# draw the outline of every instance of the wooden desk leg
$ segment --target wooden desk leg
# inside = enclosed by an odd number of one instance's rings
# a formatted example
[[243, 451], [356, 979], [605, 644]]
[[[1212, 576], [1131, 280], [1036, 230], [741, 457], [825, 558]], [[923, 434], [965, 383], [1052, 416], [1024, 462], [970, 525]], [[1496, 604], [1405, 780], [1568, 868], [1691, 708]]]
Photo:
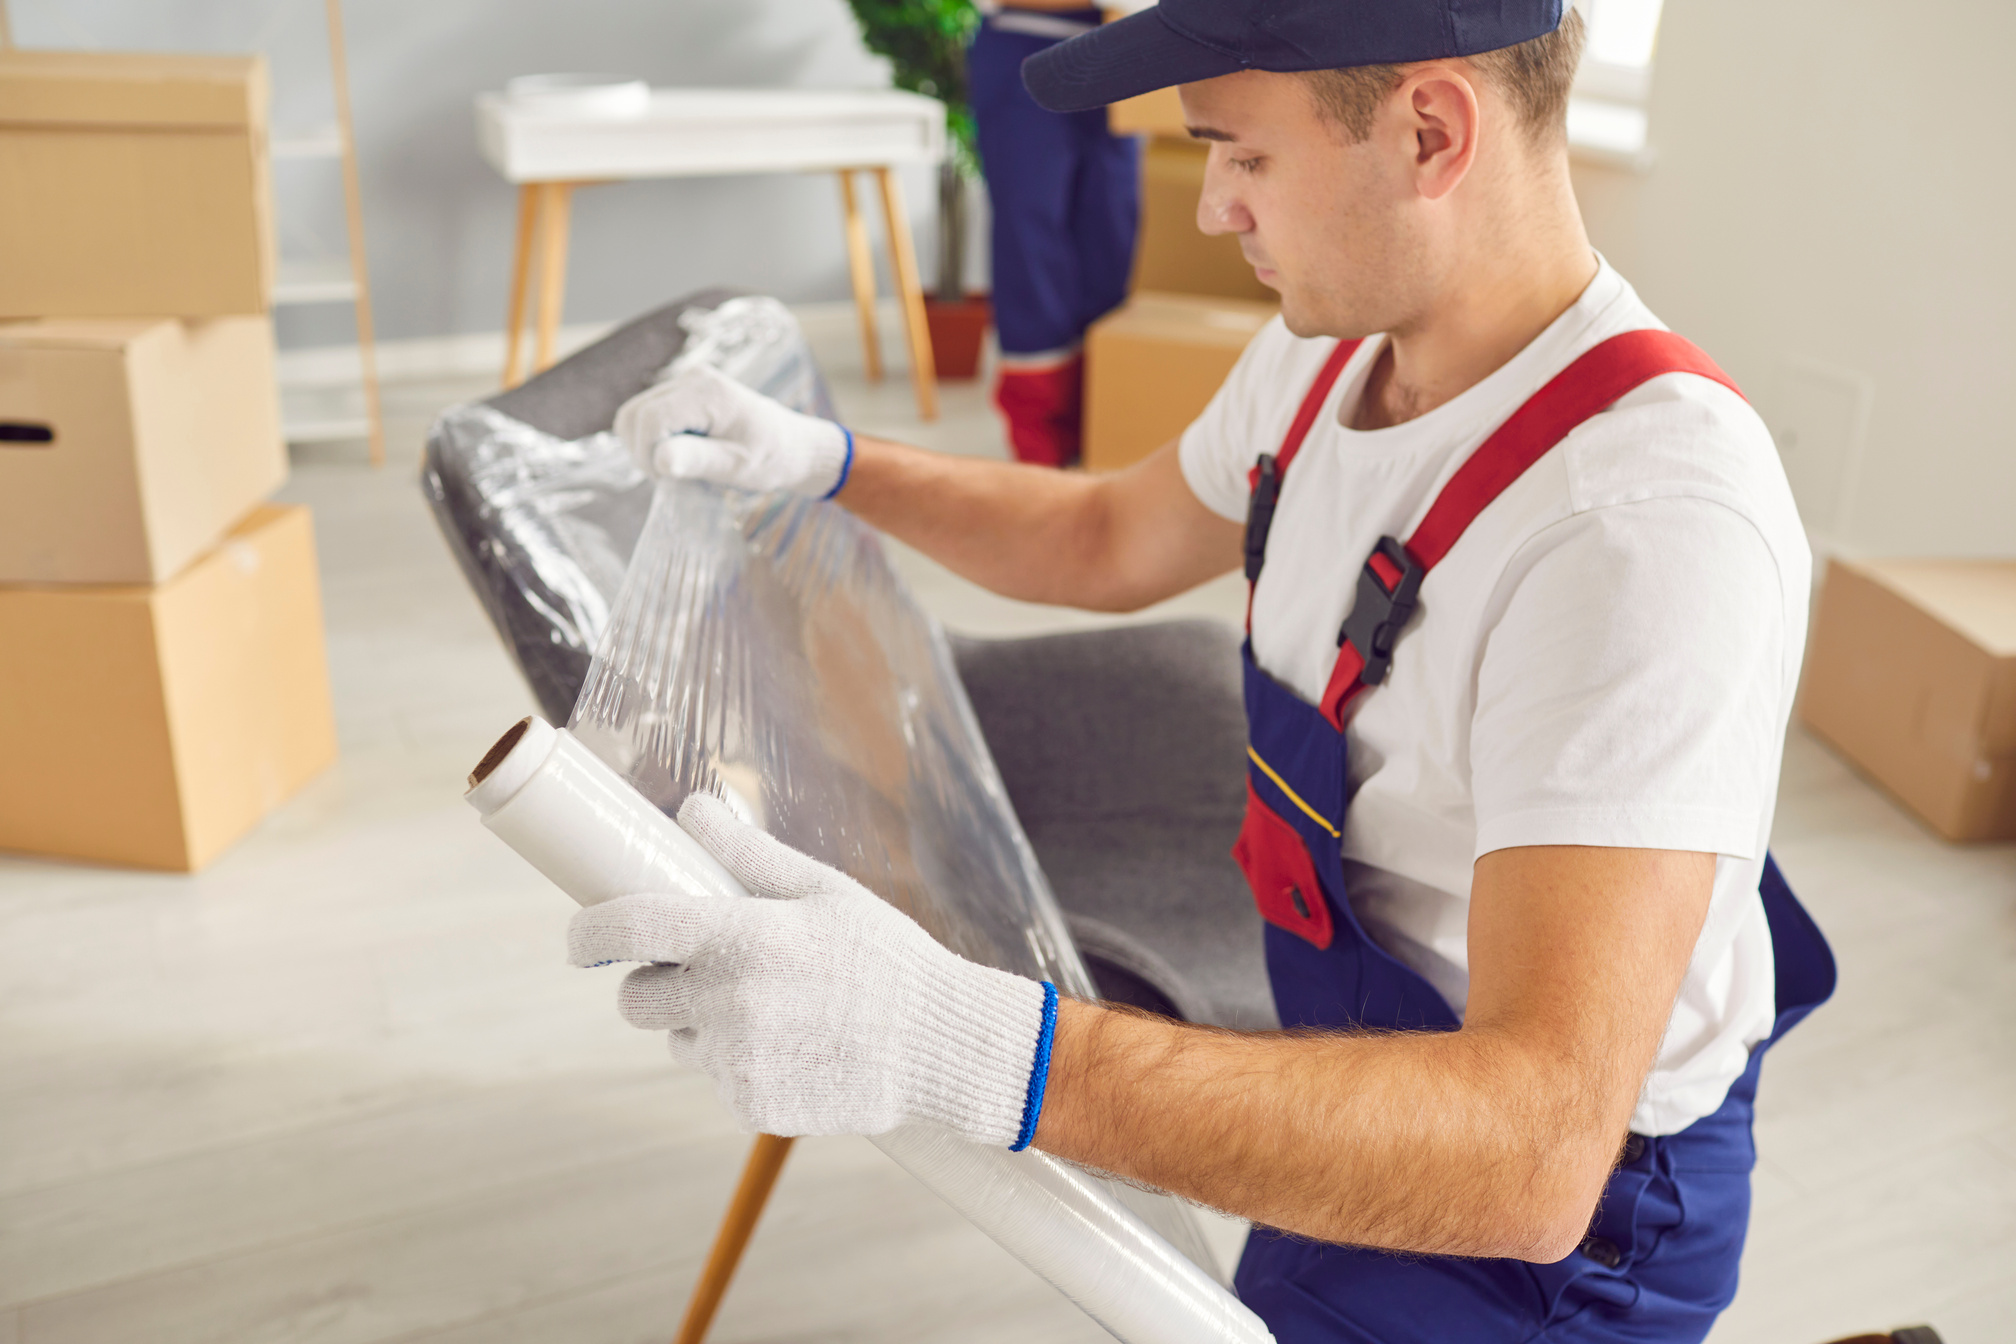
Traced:
[[865, 374], [870, 383], [879, 382], [883, 375], [876, 324], [875, 308], [876, 296], [872, 254], [864, 216], [860, 210], [852, 170], [841, 170], [838, 175], [842, 193], [845, 232], [851, 281], [862, 333]]
[[756, 1139], [675, 1339], [675, 1344], [699, 1344], [709, 1328], [794, 1140], [761, 1134]]
[[937, 418], [936, 372], [912, 240], [898, 182], [891, 167], [883, 166], [874, 169], [881, 192], [896, 283], [903, 306], [915, 392], [921, 420], [931, 421]]
[[550, 182], [542, 184], [540, 283], [536, 342], [533, 371], [540, 372], [551, 366], [564, 303], [571, 196], [576, 184], [571, 182]]
[[521, 379], [520, 349], [533, 259], [534, 238], [537, 232], [542, 193], [540, 184], [528, 183], [520, 186], [517, 226], [506, 331], [506, 358], [501, 385], [507, 389], [516, 385]]

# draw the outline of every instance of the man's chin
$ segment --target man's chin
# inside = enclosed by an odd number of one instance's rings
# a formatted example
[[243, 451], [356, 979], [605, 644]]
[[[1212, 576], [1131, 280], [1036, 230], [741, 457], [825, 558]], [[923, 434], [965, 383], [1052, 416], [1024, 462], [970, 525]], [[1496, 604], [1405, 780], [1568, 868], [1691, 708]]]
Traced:
[[1315, 301], [1305, 292], [1282, 290], [1280, 299], [1281, 317], [1289, 332], [1299, 338], [1361, 339], [1382, 328], [1366, 328], [1363, 319], [1353, 320], [1351, 316]]
[[1284, 324], [1293, 335], [1300, 338], [1313, 338], [1331, 334], [1317, 316], [1309, 311], [1306, 305], [1297, 303], [1292, 295], [1283, 292], [1281, 298], [1281, 314]]

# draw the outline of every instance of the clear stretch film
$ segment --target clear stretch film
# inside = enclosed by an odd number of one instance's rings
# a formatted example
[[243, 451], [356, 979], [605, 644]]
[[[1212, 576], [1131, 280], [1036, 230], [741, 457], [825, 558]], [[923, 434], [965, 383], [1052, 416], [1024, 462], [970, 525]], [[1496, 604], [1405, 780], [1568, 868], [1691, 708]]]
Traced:
[[[1113, 1196], [1102, 1182], [1033, 1149], [1019, 1154], [973, 1144], [936, 1128], [915, 1125], [870, 1139], [890, 1157], [1126, 1344], [1267, 1344], [1273, 1337], [1253, 1313]], [[695, 890], [747, 895], [722, 867], [672, 821], [567, 732], [534, 718], [513, 727], [476, 768], [467, 797], [486, 825], [583, 905], [643, 890]]]

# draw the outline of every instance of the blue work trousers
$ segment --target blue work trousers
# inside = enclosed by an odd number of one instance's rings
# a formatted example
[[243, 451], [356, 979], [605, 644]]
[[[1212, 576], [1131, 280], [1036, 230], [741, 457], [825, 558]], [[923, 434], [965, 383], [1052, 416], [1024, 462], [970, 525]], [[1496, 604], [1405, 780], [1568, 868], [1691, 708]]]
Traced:
[[[1078, 344], [1090, 323], [1123, 301], [1128, 288], [1139, 212], [1140, 150], [1137, 139], [1109, 134], [1104, 109], [1072, 114], [1056, 114], [1038, 107], [1023, 85], [1019, 68], [1026, 58], [1054, 44], [1054, 39], [981, 27], [968, 52], [970, 93], [992, 213], [992, 304], [1001, 350], [1011, 356], [1067, 351]], [[1098, 19], [1096, 9], [1058, 17]]]

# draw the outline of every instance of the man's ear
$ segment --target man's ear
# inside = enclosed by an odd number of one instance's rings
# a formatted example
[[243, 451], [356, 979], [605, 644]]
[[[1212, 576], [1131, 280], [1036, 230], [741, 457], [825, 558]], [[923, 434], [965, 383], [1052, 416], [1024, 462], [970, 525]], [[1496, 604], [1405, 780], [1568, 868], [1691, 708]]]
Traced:
[[1426, 200], [1441, 200], [1461, 182], [1474, 163], [1481, 123], [1479, 99], [1472, 81], [1460, 70], [1444, 64], [1431, 64], [1406, 76], [1389, 103], [1398, 110], [1414, 143], [1413, 175], [1417, 192]]

